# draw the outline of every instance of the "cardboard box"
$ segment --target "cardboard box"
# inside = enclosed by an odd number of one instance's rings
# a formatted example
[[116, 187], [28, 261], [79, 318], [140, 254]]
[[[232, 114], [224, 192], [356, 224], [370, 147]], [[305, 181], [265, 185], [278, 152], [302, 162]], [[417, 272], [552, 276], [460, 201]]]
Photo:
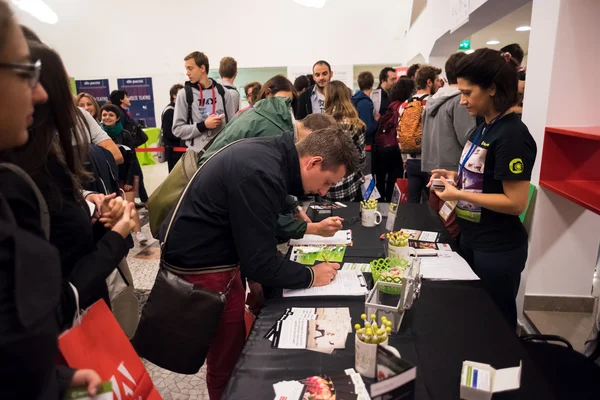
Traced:
[[464, 361], [462, 369], [460, 387], [460, 398], [466, 400], [490, 400], [494, 393], [518, 389], [520, 385], [522, 362], [516, 367], [496, 370], [488, 364], [477, 363], [470, 361]]

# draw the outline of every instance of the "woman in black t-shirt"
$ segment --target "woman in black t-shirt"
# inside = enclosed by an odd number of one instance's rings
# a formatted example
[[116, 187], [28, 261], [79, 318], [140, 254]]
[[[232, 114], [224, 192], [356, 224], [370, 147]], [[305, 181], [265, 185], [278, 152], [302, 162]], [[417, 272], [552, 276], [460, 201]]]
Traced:
[[[518, 216], [526, 210], [528, 204], [529, 184], [537, 150], [535, 141], [518, 116], [510, 110], [518, 102], [517, 69], [497, 51], [489, 49], [479, 49], [459, 62], [456, 73], [459, 87], [462, 93], [461, 104], [466, 106], [471, 115], [484, 117], [485, 122], [477, 127], [466, 144], [460, 160], [458, 173], [445, 170], [434, 170], [430, 186], [435, 178], [442, 178], [446, 189], [436, 192], [443, 201], [456, 201], [456, 215], [461, 228], [460, 250], [511, 326], [516, 329], [517, 315], [515, 299], [520, 285], [520, 275], [525, 265], [528, 251], [528, 235]], [[456, 187], [447, 180], [456, 181]]]

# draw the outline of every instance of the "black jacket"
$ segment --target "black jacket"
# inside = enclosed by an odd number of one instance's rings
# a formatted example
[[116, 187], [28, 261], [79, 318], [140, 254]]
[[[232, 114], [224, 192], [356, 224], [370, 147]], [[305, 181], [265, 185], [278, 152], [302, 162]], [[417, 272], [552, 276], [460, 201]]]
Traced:
[[163, 140], [164, 145], [168, 147], [179, 147], [184, 145], [181, 140], [173, 134], [173, 129], [174, 111], [175, 103], [171, 102], [163, 112], [162, 115], [161, 128]]
[[[275, 235], [278, 217], [287, 194], [304, 195], [300, 171], [299, 161], [292, 134], [284, 134], [279, 136], [254, 138], [236, 142], [217, 153], [205, 163], [190, 184], [171, 228], [165, 248], [165, 262], [176, 272], [184, 274], [240, 263], [243, 274], [249, 279], [270, 286], [284, 288], [303, 288], [311, 286], [313, 279], [312, 269], [283, 258], [277, 254], [277, 240]], [[172, 211], [161, 227], [160, 237], [163, 242], [166, 229], [171, 219]]]
[[315, 84], [309, 87], [299, 96], [297, 106], [295, 112], [295, 117], [298, 121], [313, 113], [311, 97]]
[[[40, 207], [34, 192], [22, 179], [11, 173], [0, 173], [0, 386], [3, 398], [17, 398], [42, 400], [62, 399], [74, 373], [70, 368], [55, 366], [58, 353], [58, 336], [57, 311], [61, 298], [61, 268], [59, 251], [45, 239], [40, 222]], [[18, 208], [18, 214], [14, 212]]]

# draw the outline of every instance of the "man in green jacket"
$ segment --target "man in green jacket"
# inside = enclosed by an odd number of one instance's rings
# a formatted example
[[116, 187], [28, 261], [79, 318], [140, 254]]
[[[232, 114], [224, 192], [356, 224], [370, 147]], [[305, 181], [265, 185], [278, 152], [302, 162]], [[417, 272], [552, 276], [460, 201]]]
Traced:
[[[312, 114], [301, 120], [295, 120], [291, 106], [291, 98], [275, 96], [258, 101], [253, 107], [237, 115], [219, 135], [199, 160], [199, 167], [217, 151], [230, 143], [241, 139], [265, 136], [274, 136], [282, 134], [293, 134], [296, 142], [301, 140], [313, 131], [326, 128], [336, 123], [331, 116], [323, 114]], [[305, 233], [326, 236], [333, 236], [342, 226], [339, 218], [335, 219], [330, 218], [318, 223], [312, 223], [298, 204], [294, 197], [288, 195], [288, 201], [278, 220], [277, 236], [284, 240], [303, 237]]]

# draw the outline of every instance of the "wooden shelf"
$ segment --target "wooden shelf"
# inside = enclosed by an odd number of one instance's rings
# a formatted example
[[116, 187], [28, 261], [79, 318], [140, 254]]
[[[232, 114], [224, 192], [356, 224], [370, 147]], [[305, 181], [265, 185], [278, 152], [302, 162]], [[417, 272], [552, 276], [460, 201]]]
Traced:
[[600, 215], [600, 126], [590, 127], [546, 127], [540, 175], [540, 186], [549, 190], [571, 201]]
[[573, 202], [598, 214], [600, 214], [600, 203], [599, 199], [600, 195], [600, 181], [546, 181], [540, 180], [540, 186], [549, 190]]

